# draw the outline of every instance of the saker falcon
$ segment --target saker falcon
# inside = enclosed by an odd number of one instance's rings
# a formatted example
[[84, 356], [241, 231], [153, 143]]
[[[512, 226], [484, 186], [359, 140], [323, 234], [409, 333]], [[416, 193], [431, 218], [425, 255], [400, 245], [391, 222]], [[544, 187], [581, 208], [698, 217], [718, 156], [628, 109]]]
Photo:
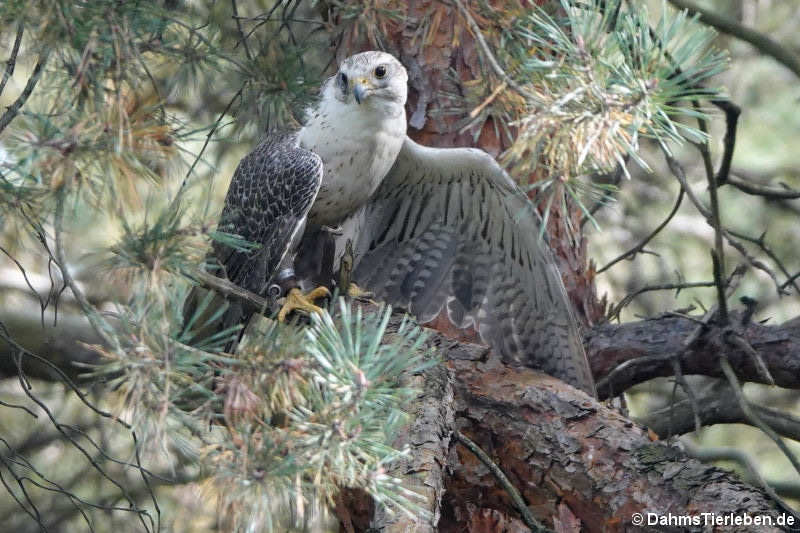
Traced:
[[[318, 104], [307, 111], [306, 125], [296, 131], [271, 134], [238, 164], [226, 197], [219, 228], [261, 246], [248, 252], [214, 242], [214, 254], [228, 280], [260, 296], [285, 297], [279, 320], [292, 310], [319, 311], [313, 300], [329, 293], [323, 286], [304, 294], [300, 288], [320, 281], [309, 266], [323, 260], [325, 236], [329, 239], [328, 258], [336, 266], [347, 248], [353, 263], [352, 279], [377, 298], [408, 310], [421, 323], [429, 322], [443, 312], [457, 328], [474, 327], [482, 339], [506, 361], [538, 369], [594, 394], [593, 380], [560, 275], [545, 243], [539, 241], [539, 219], [532, 204], [491, 156], [478, 149], [422, 147], [406, 136], [407, 71], [393, 55], [371, 50], [343, 60], [337, 74], [324, 83]], [[252, 312], [232, 301], [224, 317], [225, 326], [246, 323]]]

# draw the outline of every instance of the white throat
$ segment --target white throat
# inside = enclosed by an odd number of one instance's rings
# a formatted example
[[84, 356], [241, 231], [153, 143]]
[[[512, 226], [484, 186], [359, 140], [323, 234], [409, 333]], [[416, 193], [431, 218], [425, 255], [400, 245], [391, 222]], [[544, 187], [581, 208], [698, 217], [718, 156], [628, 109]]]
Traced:
[[309, 110], [306, 124], [300, 131], [298, 137], [299, 146], [317, 153], [322, 159], [324, 173], [320, 190], [309, 214], [309, 221], [313, 224], [336, 225], [366, 203], [385, 177], [397, 157], [406, 135], [406, 119], [404, 105], [372, 96], [360, 104], [339, 101], [335, 96], [332, 84], [328, 84], [323, 92], [323, 97], [317, 108]]

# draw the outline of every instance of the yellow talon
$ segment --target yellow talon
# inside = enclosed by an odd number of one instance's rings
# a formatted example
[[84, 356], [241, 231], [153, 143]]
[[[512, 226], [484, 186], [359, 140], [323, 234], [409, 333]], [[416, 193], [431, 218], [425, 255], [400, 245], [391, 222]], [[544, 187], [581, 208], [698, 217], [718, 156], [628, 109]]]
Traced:
[[364, 300], [374, 304], [375, 302], [371, 298], [374, 294], [374, 293], [361, 288], [357, 285], [352, 282], [348, 286], [347, 291], [347, 295], [351, 298], [355, 299]]
[[279, 322], [285, 322], [286, 317], [292, 310], [300, 310], [309, 313], [322, 313], [324, 310], [313, 303], [318, 298], [330, 296], [330, 292], [326, 287], [320, 286], [304, 295], [298, 288], [291, 289], [287, 295], [277, 317]]

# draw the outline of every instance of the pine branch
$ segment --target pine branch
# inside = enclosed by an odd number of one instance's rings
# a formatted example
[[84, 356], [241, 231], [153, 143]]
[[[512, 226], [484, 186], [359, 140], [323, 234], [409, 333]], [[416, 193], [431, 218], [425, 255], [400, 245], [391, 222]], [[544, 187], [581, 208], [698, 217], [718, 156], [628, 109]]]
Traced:
[[226, 279], [215, 276], [203, 270], [193, 270], [190, 275], [200, 281], [205, 288], [216, 291], [228, 297], [233, 297], [255, 310], [262, 312], [271, 308], [271, 306], [268, 300], [256, 294], [246, 290]]
[[24, 26], [23, 22], [20, 21], [17, 26], [17, 31], [14, 43], [12, 47], [11, 53], [6, 63], [6, 68], [3, 75], [2, 81], [0, 81], [0, 94], [1, 96], [8, 81], [13, 74], [16, 64], [17, 57], [19, 50], [23, 34]]
[[17, 115], [20, 110], [32, 93], [42, 75], [50, 54], [50, 49], [45, 49], [39, 56], [32, 73], [23, 90], [16, 100], [9, 106], [0, 118], [0, 134], [6, 128]]
[[[658, 376], [669, 377], [675, 373], [671, 362], [676, 355], [683, 352], [680, 362], [684, 374], [695, 374], [721, 378], [722, 374], [715, 362], [719, 354], [726, 354], [741, 380], [762, 383], [763, 378], [750, 355], [730, 345], [724, 338], [722, 329], [712, 324], [706, 325], [701, 336], [702, 342], [696, 342], [684, 352], [683, 344], [699, 324], [688, 317], [666, 315], [657, 318], [617, 325], [606, 323], [588, 330], [584, 341], [589, 360], [598, 384], [598, 393], [602, 399], [617, 395], [634, 385]], [[800, 323], [789, 321], [782, 325], [770, 327], [755, 323], [746, 324], [740, 332], [761, 357], [778, 386], [800, 390], [800, 343]], [[742, 315], [734, 310], [731, 314], [731, 322], [736, 322]]]
[[[717, 424], [750, 423], [729, 387], [724, 387], [720, 390], [716, 388], [697, 397], [697, 413], [703, 426], [709, 426]], [[693, 420], [694, 413], [688, 399], [672, 403], [666, 407], [649, 412], [636, 420], [654, 431], [662, 438], [689, 433], [696, 430]], [[800, 442], [800, 418], [792, 414], [749, 402], [752, 410], [781, 436]]]

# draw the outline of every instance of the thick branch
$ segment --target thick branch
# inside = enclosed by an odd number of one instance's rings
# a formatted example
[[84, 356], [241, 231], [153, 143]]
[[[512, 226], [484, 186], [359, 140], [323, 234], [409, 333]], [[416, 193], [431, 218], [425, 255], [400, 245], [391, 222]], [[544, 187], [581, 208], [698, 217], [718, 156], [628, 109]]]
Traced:
[[[617, 325], [607, 324], [597, 326], [588, 331], [584, 342], [594, 374], [598, 382], [598, 393], [602, 399], [616, 395], [636, 384], [657, 377], [673, 376], [674, 371], [670, 360], [680, 352], [683, 342], [698, 324], [683, 317], [667, 316], [654, 319]], [[753, 323], [742, 327], [742, 335], [753, 347], [765, 363], [777, 385], [789, 388], [800, 388], [800, 323], [791, 321], [779, 326], [766, 326]], [[764, 379], [750, 356], [744, 351], [732, 348], [723, 337], [724, 331], [712, 324], [684, 354], [680, 361], [684, 374], [695, 374], [722, 377], [718, 362], [719, 354], [726, 354], [741, 380], [764, 383]], [[733, 312], [732, 320], [739, 318]]]
[[[651, 429], [663, 438], [668, 436], [685, 434], [695, 430], [693, 419], [694, 413], [689, 400], [685, 399], [647, 414], [645, 417], [636, 420]], [[702, 395], [697, 398], [698, 414], [703, 426], [724, 423], [749, 423], [729, 387], [725, 387], [721, 390]], [[750, 404], [751, 409], [780, 435], [800, 442], [800, 418], [778, 410], [754, 404]]]
[[[372, 527], [372, 531], [383, 533], [394, 532], [436, 533], [441, 517], [441, 502], [445, 489], [445, 469], [447, 465], [447, 458], [453, 439], [454, 416], [453, 393], [451, 378], [446, 368], [440, 365], [429, 369], [425, 374], [411, 377], [411, 384], [423, 392], [414, 404], [406, 408], [413, 418], [407, 430], [401, 433], [393, 444], [398, 450], [408, 446], [411, 452], [408, 456], [392, 464], [390, 473], [403, 479], [406, 488], [414, 491], [423, 498], [419, 505], [427, 513], [419, 513], [412, 517], [405, 514], [388, 513], [386, 509], [365, 505], [370, 499], [365, 493], [346, 492], [341, 505], [337, 506], [337, 512], [346, 532], [348, 523], [355, 530], [362, 531]], [[390, 331], [397, 331], [400, 321], [396, 315], [391, 322]]]
[[[652, 441], [647, 431], [564, 383], [531, 370], [506, 366], [482, 346], [451, 340], [434, 331], [427, 342], [428, 348], [435, 347], [443, 363], [414, 378], [424, 380], [424, 393], [417, 405], [409, 409], [416, 418], [398, 444], [410, 444], [409, 460], [391, 473], [402, 476], [407, 486], [424, 492], [426, 509], [435, 517], [433, 523], [420, 524], [407, 518], [387, 523], [380, 509], [374, 509], [365, 495], [352, 494], [337, 509], [344, 531], [432, 531], [470, 533], [528, 530], [518, 511], [520, 503], [546, 527], [561, 530], [555, 522], [567, 521], [582, 531], [629, 530], [634, 513], [743, 513], [777, 516], [778, 510], [764, 493], [738, 480], [735, 476], [691, 459], [682, 450]], [[452, 436], [460, 432], [484, 452], [481, 459]], [[498, 475], [487, 463], [487, 459], [503, 473], [507, 483], [498, 482]], [[395, 331], [401, 319], [396, 314], [388, 329]]]
[[[733, 476], [688, 458], [678, 449], [650, 441], [646, 432], [612, 411], [605, 409], [584, 396], [526, 370], [517, 370], [467, 362], [454, 364], [458, 406], [457, 425], [493, 455], [540, 519], [546, 522], [556, 513], [555, 502], [561, 500], [581, 522], [585, 531], [604, 531], [605, 524], [616, 523], [629, 526], [633, 512], [646, 512], [686, 514], [688, 509], [701, 509], [717, 513], [740, 512], [740, 505], [752, 513], [774, 513], [774, 507], [761, 492], [740, 482]], [[445, 505], [462, 512], [465, 526], [479, 517], [462, 502], [481, 502], [484, 509], [507, 509], [506, 499], [485, 469], [465, 454], [459, 454], [446, 495]]]

